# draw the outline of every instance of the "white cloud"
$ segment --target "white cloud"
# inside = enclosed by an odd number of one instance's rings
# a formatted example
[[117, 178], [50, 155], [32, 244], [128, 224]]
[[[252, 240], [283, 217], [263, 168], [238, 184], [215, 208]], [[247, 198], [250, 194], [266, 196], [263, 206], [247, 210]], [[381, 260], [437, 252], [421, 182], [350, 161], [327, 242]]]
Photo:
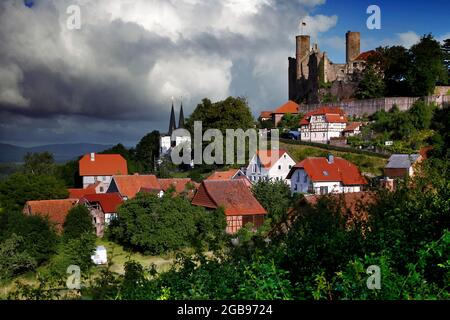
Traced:
[[14, 65], [0, 66], [0, 103], [15, 105], [19, 107], [25, 107], [29, 106], [30, 101], [23, 96], [20, 88], [20, 84], [23, 79], [23, 74], [21, 70], [18, 66], [13, 64]]
[[381, 43], [382, 46], [394, 46], [398, 45], [402, 46], [406, 48], [409, 48], [420, 40], [420, 37], [416, 32], [412, 31], [409, 31], [401, 33], [397, 33], [395, 38], [390, 38], [382, 40]]
[[323, 33], [327, 31], [336, 26], [338, 19], [338, 15], [329, 16], [321, 15], [311, 16], [309, 15], [302, 19], [306, 24], [303, 28], [303, 33], [311, 35], [313, 41], [317, 41], [317, 36], [318, 38], [319, 33]]

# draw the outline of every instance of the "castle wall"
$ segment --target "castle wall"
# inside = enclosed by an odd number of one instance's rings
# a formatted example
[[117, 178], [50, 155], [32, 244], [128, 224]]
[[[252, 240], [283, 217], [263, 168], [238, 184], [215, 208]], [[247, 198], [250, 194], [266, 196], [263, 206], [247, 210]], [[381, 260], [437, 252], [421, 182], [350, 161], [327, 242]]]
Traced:
[[[312, 111], [324, 106], [331, 107], [338, 107], [344, 110], [345, 113], [350, 116], [356, 116], [361, 117], [365, 115], [371, 115], [378, 111], [384, 110], [387, 111], [391, 110], [395, 104], [401, 111], [406, 111], [410, 109], [414, 103], [421, 98], [415, 97], [388, 97], [386, 98], [346, 101], [334, 103], [322, 103], [301, 105], [300, 112], [305, 113]], [[424, 98], [427, 103], [435, 103], [440, 107], [450, 105], [450, 95], [443, 96], [428, 96]]]

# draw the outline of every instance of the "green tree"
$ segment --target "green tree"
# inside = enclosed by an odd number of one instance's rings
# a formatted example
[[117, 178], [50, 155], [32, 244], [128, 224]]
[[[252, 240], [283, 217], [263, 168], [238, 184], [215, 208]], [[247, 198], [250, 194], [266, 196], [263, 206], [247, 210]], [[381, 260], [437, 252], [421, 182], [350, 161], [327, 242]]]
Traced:
[[380, 72], [376, 71], [373, 65], [368, 65], [364, 72], [363, 78], [358, 85], [358, 88], [356, 92], [356, 97], [359, 99], [369, 99], [383, 97], [385, 92], [385, 85], [384, 80]]
[[22, 237], [15, 234], [12, 234], [9, 238], [0, 243], [0, 280], [8, 279], [12, 277], [25, 271], [31, 270], [36, 267], [36, 262], [30, 254], [22, 249], [24, 241]]
[[205, 240], [218, 239], [225, 230], [225, 218], [223, 212], [219, 210], [210, 212], [201, 207], [192, 206], [189, 200], [183, 197], [175, 197], [171, 195], [166, 195], [160, 198], [153, 194], [142, 193], [119, 208], [118, 217], [110, 224], [110, 234], [111, 238], [126, 247], [151, 254], [160, 254], [169, 250], [177, 250], [194, 245], [199, 246]]
[[292, 203], [291, 191], [288, 185], [283, 181], [260, 181], [254, 185], [252, 189], [253, 194], [260, 203], [268, 212], [268, 216], [272, 221], [272, 226], [286, 221], [288, 211]]
[[438, 109], [434, 105], [428, 104], [422, 100], [417, 100], [413, 105], [408, 111], [409, 119], [414, 127], [419, 130], [422, 130], [430, 128], [431, 122], [435, 109]]
[[450, 39], [446, 39], [443, 44], [442, 47], [444, 62], [443, 61], [446, 70], [447, 72], [447, 83], [445, 84], [450, 84]]
[[86, 233], [94, 233], [94, 229], [93, 220], [91, 215], [88, 209], [83, 205], [77, 205], [70, 210], [67, 215], [65, 221], [63, 225], [63, 236], [64, 240], [75, 239]]
[[303, 117], [304, 116], [299, 114], [295, 115], [288, 113], [284, 115], [279, 123], [278, 123], [277, 127], [280, 128], [286, 128], [296, 130], [299, 128], [299, 122]]
[[155, 162], [159, 156], [159, 143], [160, 135], [158, 131], [152, 131], [152, 132], [143, 137], [137, 145], [136, 148], [136, 153], [135, 157], [138, 162], [138, 166], [141, 171], [148, 172], [153, 172], [155, 167]]
[[50, 175], [54, 173], [55, 167], [54, 158], [52, 154], [48, 152], [38, 153], [32, 153], [28, 152], [24, 157], [24, 166], [23, 166], [25, 174], [40, 175]]
[[64, 184], [64, 182], [53, 176], [16, 173], [7, 178], [6, 180], [0, 181], [0, 204], [9, 209], [14, 210], [22, 210], [26, 202], [32, 200], [63, 199], [68, 197], [68, 191]]
[[238, 98], [230, 97], [225, 100], [213, 103], [208, 99], [204, 99], [196, 108], [190, 117], [187, 122], [187, 127], [193, 134], [194, 122], [197, 121], [201, 121], [202, 123], [203, 132], [209, 129], [219, 129], [224, 135], [226, 129], [241, 129], [246, 130], [254, 127], [254, 120], [252, 116], [251, 111], [245, 98]]
[[434, 39], [432, 35], [430, 34], [422, 37], [419, 43], [412, 46], [410, 50], [411, 58], [411, 67], [408, 73], [407, 78], [412, 91], [412, 94], [416, 96], [426, 96], [434, 93], [436, 83], [445, 78], [446, 83], [447, 71], [443, 63], [444, 58], [440, 43]]

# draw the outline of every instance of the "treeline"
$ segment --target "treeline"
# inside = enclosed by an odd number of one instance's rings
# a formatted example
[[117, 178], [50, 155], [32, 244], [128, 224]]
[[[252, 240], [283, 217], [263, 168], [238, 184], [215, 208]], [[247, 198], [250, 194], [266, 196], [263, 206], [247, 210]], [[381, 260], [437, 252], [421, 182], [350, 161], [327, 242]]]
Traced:
[[419, 42], [408, 49], [401, 46], [383, 47], [376, 48], [376, 54], [368, 59], [368, 65], [364, 73], [363, 78], [358, 87], [356, 94], [357, 99], [368, 99], [389, 96], [411, 96], [416, 97], [432, 95], [436, 85], [448, 85], [450, 78], [450, 39], [445, 40], [443, 44], [436, 40], [429, 34], [422, 37]]

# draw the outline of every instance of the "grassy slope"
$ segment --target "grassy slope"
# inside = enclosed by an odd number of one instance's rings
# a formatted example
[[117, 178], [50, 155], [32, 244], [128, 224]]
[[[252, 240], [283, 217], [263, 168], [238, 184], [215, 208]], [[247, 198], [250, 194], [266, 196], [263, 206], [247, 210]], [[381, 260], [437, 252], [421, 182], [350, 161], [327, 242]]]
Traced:
[[293, 158], [298, 162], [303, 160], [308, 157], [321, 157], [326, 156], [331, 153], [335, 156], [343, 158], [357, 165], [360, 169], [363, 174], [375, 175], [376, 176], [381, 175], [384, 167], [387, 163], [387, 159], [354, 153], [350, 153], [328, 150], [315, 147], [300, 145], [293, 145], [280, 142], [280, 148], [286, 149]]

